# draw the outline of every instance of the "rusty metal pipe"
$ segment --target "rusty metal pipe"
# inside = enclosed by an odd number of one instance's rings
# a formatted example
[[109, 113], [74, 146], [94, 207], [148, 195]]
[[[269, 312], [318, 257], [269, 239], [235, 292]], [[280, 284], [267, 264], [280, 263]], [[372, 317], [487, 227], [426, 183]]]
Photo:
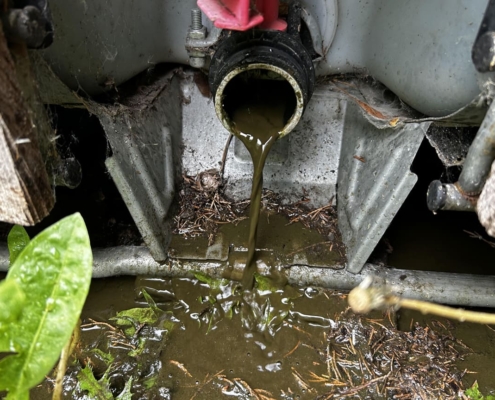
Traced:
[[489, 174], [492, 163], [495, 158], [495, 102], [492, 102], [473, 142], [470, 147], [464, 163], [462, 171], [456, 184], [443, 184], [438, 181], [433, 181], [430, 185], [428, 191], [427, 200], [428, 206], [431, 211], [445, 210], [470, 211], [474, 211], [477, 198], [481, 192]]

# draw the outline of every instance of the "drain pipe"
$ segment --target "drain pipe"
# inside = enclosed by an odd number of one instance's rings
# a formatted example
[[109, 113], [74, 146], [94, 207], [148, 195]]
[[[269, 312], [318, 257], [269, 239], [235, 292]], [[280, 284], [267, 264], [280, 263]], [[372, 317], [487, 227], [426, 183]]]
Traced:
[[[242, 32], [238, 31], [230, 31], [227, 37], [223, 39], [212, 57], [209, 72], [209, 85], [214, 98], [215, 108], [218, 117], [226, 129], [230, 132], [234, 131], [231, 119], [233, 113], [241, 103], [261, 97], [269, 93], [273, 97], [274, 92], [279, 95], [275, 101], [285, 104], [289, 101], [290, 105], [286, 120], [286, 124], [280, 135], [285, 136], [297, 125], [313, 92], [315, 83], [315, 72], [310, 49], [304, 46], [300, 37], [301, 15], [301, 6], [294, 2], [289, 9], [286, 31], [254, 29]], [[263, 90], [270, 91], [265, 94]]]
[[[462, 306], [483, 307], [495, 308], [495, 276], [486, 276], [396, 269], [367, 264], [359, 274], [350, 273], [344, 269], [336, 270], [329, 268], [314, 268], [300, 265], [282, 268], [290, 284], [300, 286], [313, 286], [341, 290], [350, 290], [359, 284], [368, 274], [381, 278], [398, 294], [408, 298], [426, 300], [438, 303]], [[155, 261], [146, 247], [142, 246], [124, 246], [101, 249], [93, 249], [93, 278], [101, 278], [125, 275], [142, 275], [168, 277], [186, 277], [191, 276], [191, 271], [200, 271], [214, 278], [223, 278], [227, 270], [225, 263], [215, 262], [197, 262], [171, 259], [168, 264], [160, 264]], [[0, 271], [7, 271], [9, 263], [8, 249], [3, 243], [0, 247]], [[269, 267], [260, 263], [258, 267], [260, 273], [268, 275], [270, 271]], [[240, 270], [238, 275], [243, 276]]]
[[427, 199], [428, 208], [435, 212], [439, 210], [470, 211], [475, 211], [476, 207], [476, 203], [485, 183], [490, 171], [491, 165], [495, 158], [495, 102], [492, 102], [473, 142], [470, 147], [457, 183], [453, 184], [444, 184], [437, 180], [433, 181], [428, 188]]

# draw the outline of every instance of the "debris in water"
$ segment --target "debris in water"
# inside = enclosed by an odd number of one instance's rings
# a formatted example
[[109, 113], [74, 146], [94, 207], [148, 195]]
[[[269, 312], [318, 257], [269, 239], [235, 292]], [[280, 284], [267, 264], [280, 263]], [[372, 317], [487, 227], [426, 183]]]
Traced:
[[[413, 325], [406, 333], [397, 329], [395, 312], [375, 312], [372, 319], [354, 315], [347, 306], [347, 295], [323, 289], [311, 290], [280, 285], [277, 290], [272, 290], [275, 283], [258, 277], [259, 283], [251, 293], [236, 290], [238, 283], [221, 279], [211, 280], [197, 274], [198, 279], [181, 278], [177, 279], [139, 278], [134, 285], [135, 299], [123, 310], [96, 311], [82, 316], [81, 334], [74, 361], [69, 365], [63, 381], [63, 393], [77, 399], [85, 399], [94, 387], [109, 398], [155, 398], [188, 400], [218, 398], [308, 400], [321, 399], [453, 399], [466, 396], [461, 381], [469, 372], [457, 364], [473, 351], [453, 337], [451, 324], [434, 321], [428, 326]], [[47, 393], [51, 392], [52, 384], [48, 378], [35, 394]], [[164, 298], [158, 294], [166, 291], [172, 294]], [[105, 319], [99, 322], [88, 315]]]
[[[209, 240], [209, 245], [213, 244], [216, 233], [221, 225], [231, 223], [235, 225], [241, 221], [248, 218], [247, 211], [251, 200], [231, 201], [224, 193], [224, 184], [217, 170], [208, 170], [193, 176], [184, 175], [179, 194], [179, 210], [174, 219], [175, 223], [174, 233], [190, 237], [206, 236]], [[284, 204], [283, 199], [273, 191], [264, 188], [262, 198], [262, 205], [267, 211], [283, 215], [288, 218], [288, 224], [300, 222], [305, 228], [315, 230], [329, 240], [313, 245], [317, 251], [320, 245], [325, 247], [335, 242], [342, 257], [346, 253], [340, 240], [333, 240], [340, 237], [338, 227], [336, 207], [330, 203], [322, 207], [313, 209], [308, 206], [310, 199], [306, 196], [294, 203]]]
[[227, 223], [231, 223], [235, 224], [248, 217], [243, 215], [247, 204], [233, 202], [227, 199], [223, 193], [223, 188], [220, 184], [220, 176], [218, 170], [209, 170], [194, 176], [183, 175], [183, 180], [179, 194], [179, 204], [180, 210], [174, 219], [175, 223], [174, 233], [184, 235], [187, 237], [208, 236], [210, 246], [212, 244], [219, 225]]
[[327, 345], [324, 356], [328, 371], [328, 376], [317, 376], [312, 373], [310, 382], [322, 384], [330, 390], [316, 398], [321, 399], [341, 399], [358, 397], [364, 399], [432, 399], [436, 398], [449, 399], [457, 399], [463, 393], [461, 380], [467, 371], [459, 371], [454, 363], [468, 351], [467, 347], [448, 333], [439, 333], [429, 327], [423, 327], [416, 324], [410, 333], [401, 331], [383, 321], [378, 321], [364, 318], [347, 313], [343, 313], [330, 330], [327, 336]]
[[192, 376], [184, 365], [184, 364], [181, 363], [177, 361], [173, 360], [169, 360], [169, 363], [176, 366], [187, 376], [191, 378], [192, 378]]
[[252, 389], [247, 382], [239, 378], [228, 379], [225, 375], [218, 375], [219, 379], [227, 383], [222, 389], [222, 393], [229, 396], [244, 398], [244, 396], [250, 396], [250, 398], [257, 400], [275, 400], [270, 392], [262, 389]]

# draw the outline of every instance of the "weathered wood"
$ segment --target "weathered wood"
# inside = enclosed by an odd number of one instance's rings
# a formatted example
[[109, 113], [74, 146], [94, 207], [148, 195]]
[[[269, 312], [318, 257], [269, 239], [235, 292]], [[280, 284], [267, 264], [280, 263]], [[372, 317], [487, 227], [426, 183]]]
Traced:
[[[29, 110], [25, 97], [18, 80], [18, 73], [0, 25], [0, 221], [25, 225], [32, 225], [38, 222], [48, 214], [54, 205], [54, 195], [45, 166], [45, 162], [39, 148], [37, 130], [40, 128], [35, 118], [36, 114]], [[16, 51], [27, 54], [27, 50], [21, 46]]]

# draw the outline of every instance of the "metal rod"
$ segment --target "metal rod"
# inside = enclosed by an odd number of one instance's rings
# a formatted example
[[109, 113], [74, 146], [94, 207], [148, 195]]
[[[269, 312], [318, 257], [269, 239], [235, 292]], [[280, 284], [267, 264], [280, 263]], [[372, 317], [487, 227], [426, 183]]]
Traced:
[[492, 102], [474, 140], [470, 147], [463, 166], [462, 173], [460, 174], [458, 184], [461, 192], [469, 196], [476, 196], [480, 194], [490, 171], [491, 165], [495, 157], [495, 102]]
[[464, 163], [462, 171], [456, 184], [443, 184], [438, 181], [433, 181], [430, 185], [428, 191], [427, 200], [428, 206], [431, 211], [445, 210], [468, 211], [475, 211], [475, 204], [479, 195], [482, 190], [490, 171], [492, 163], [495, 158], [495, 101], [493, 101], [488, 109], [483, 121], [473, 142], [470, 147]]
[[[483, 307], [495, 308], [495, 276], [488, 276], [465, 274], [407, 270], [403, 270], [367, 264], [359, 274], [350, 273], [344, 269], [318, 268], [303, 266], [293, 266], [283, 269], [290, 284], [302, 286], [315, 286], [333, 289], [350, 290], [359, 284], [366, 276], [371, 275], [384, 280], [398, 294], [406, 298], [426, 300], [438, 303], [462, 306]], [[146, 247], [130, 246], [117, 247], [93, 250], [94, 263], [93, 278], [100, 278], [123, 275], [148, 275], [168, 277], [184, 277], [190, 275], [191, 270], [200, 271], [213, 277], [223, 277], [225, 272], [225, 263], [205, 262], [194, 262], [179, 260], [172, 260], [164, 264], [156, 263]], [[0, 245], [0, 271], [7, 271], [9, 263], [8, 251], [6, 245]], [[260, 273], [269, 274], [269, 267], [258, 265]]]
[[442, 183], [438, 180], [434, 180], [429, 185], [427, 193], [427, 205], [430, 211], [435, 212], [439, 210], [464, 211], [475, 211], [475, 199], [464, 196], [457, 188], [456, 184], [446, 184]]

